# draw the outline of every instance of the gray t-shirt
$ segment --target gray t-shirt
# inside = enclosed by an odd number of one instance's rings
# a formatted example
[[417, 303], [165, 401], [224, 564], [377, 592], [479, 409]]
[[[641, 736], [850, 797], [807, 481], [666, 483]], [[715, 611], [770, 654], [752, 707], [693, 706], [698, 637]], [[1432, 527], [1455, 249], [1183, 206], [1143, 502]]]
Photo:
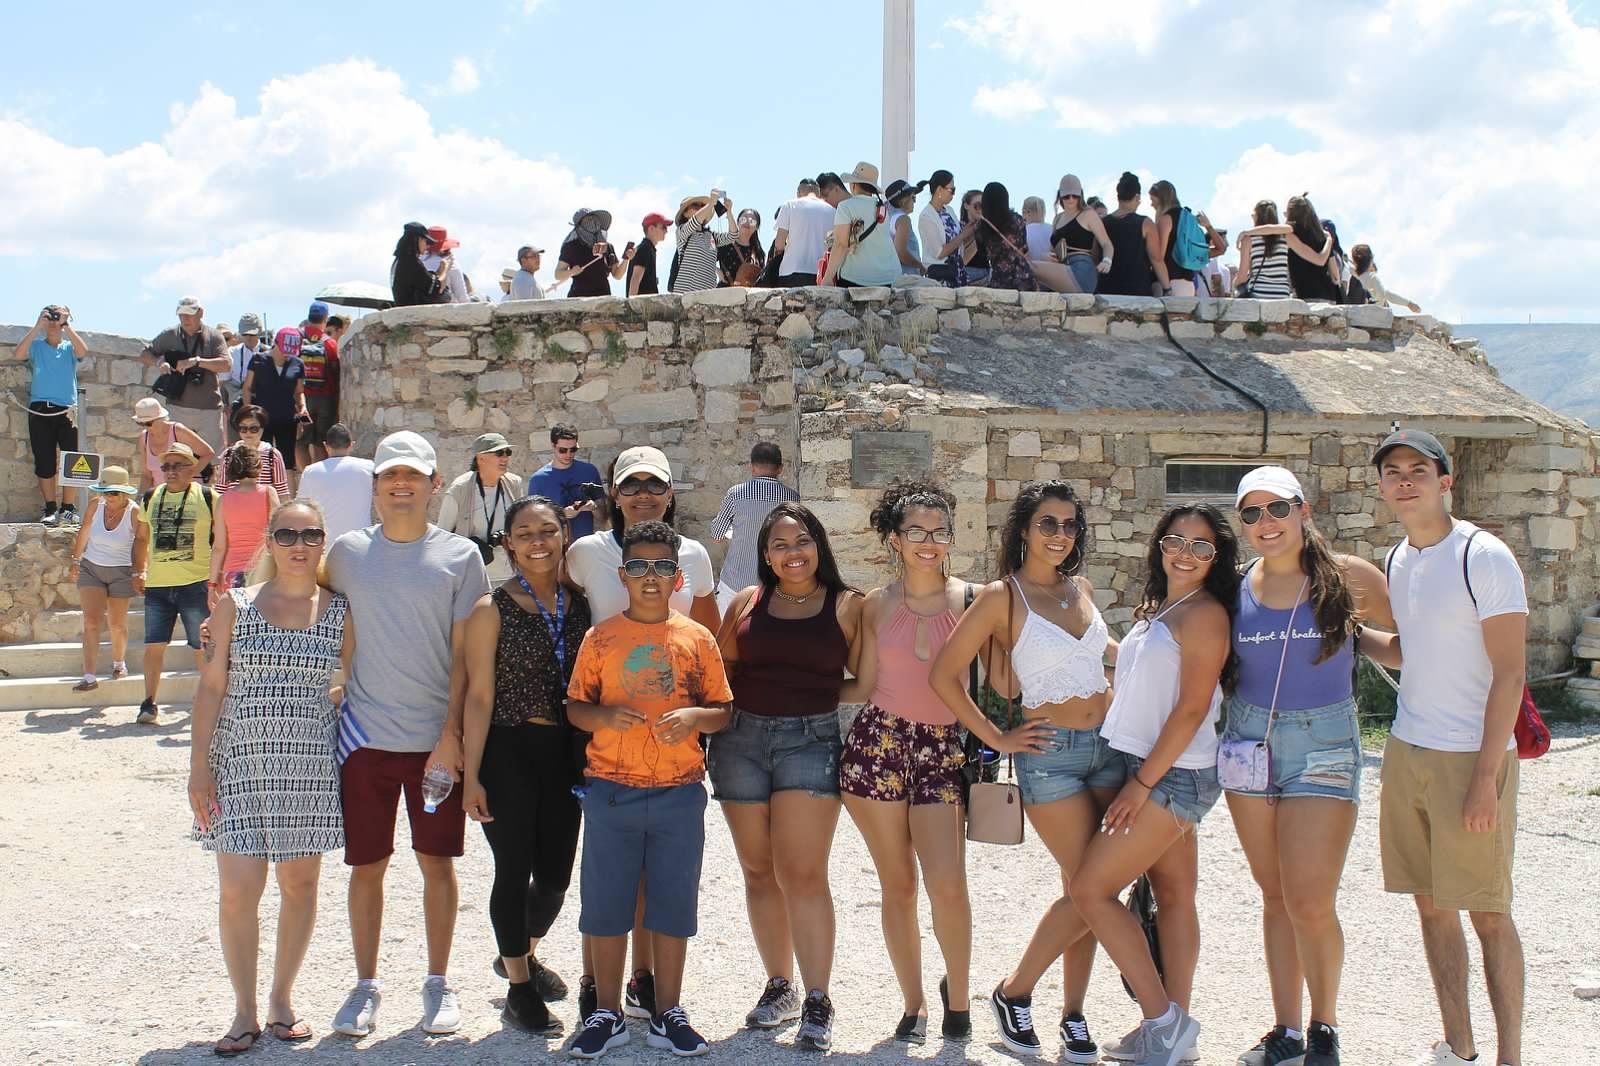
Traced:
[[350, 710], [369, 747], [394, 752], [429, 752], [437, 745], [447, 713], [451, 667], [451, 625], [465, 619], [490, 587], [478, 548], [469, 540], [430, 524], [425, 535], [415, 542], [393, 542], [383, 535], [381, 525], [353, 531], [339, 538], [326, 554], [331, 586], [348, 597], [356, 634], [356, 652], [346, 690]]

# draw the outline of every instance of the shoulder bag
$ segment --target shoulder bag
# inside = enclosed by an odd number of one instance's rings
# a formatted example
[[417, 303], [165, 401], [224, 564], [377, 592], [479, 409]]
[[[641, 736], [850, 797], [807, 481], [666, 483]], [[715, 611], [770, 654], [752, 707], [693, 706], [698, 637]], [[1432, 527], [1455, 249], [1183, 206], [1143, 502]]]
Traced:
[[[1021, 844], [1024, 838], [1023, 806], [1019, 786], [1015, 783], [1012, 756], [1007, 754], [1005, 766], [1005, 780], [976, 780], [970, 785], [967, 818], [966, 840], [976, 842], [1009, 845]], [[1008, 601], [1007, 624], [1009, 628], [1014, 595], [1013, 586], [1007, 581]], [[1008, 717], [1015, 698], [1007, 698]]]

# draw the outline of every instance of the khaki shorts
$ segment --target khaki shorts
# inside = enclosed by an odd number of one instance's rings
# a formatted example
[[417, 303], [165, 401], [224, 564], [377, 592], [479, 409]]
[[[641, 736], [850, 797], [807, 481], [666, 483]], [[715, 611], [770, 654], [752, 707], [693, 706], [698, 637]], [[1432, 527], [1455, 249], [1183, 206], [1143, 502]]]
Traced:
[[1498, 781], [1498, 806], [1495, 830], [1487, 833], [1468, 833], [1462, 823], [1462, 809], [1478, 754], [1435, 751], [1415, 746], [1390, 736], [1384, 750], [1381, 774], [1380, 837], [1385, 889], [1390, 892], [1432, 897], [1434, 905], [1441, 910], [1510, 913], [1519, 767], [1515, 750], [1508, 751]]

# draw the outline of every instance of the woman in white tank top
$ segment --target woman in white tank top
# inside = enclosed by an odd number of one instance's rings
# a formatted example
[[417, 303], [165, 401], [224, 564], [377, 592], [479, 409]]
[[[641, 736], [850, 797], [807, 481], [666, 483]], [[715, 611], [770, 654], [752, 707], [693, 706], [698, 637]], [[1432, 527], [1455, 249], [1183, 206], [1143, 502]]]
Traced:
[[[1150, 1061], [1175, 1064], [1194, 1043], [1201, 1027], [1187, 1012], [1200, 941], [1195, 902], [1197, 860], [1192, 829], [1220, 796], [1216, 765], [1216, 727], [1223, 685], [1230, 684], [1233, 661], [1231, 630], [1239, 586], [1237, 541], [1227, 520], [1210, 504], [1170, 509], [1155, 529], [1148, 556], [1149, 576], [1135, 622], [1118, 649], [1114, 699], [1101, 732], [1126, 763], [1127, 779], [1070, 881], [1074, 904], [1135, 993], [1145, 1021], [1115, 1051], [1142, 1044]], [[1148, 871], [1162, 915], [1163, 976], [1157, 970], [1139, 922], [1117, 897], [1125, 886]]]
[[84, 673], [73, 691], [88, 691], [98, 687], [96, 672], [102, 617], [108, 619], [113, 656], [112, 679], [127, 676], [126, 651], [128, 638], [127, 617], [131, 596], [143, 592], [142, 579], [134, 576], [143, 571], [148, 545], [148, 527], [142, 520], [127, 469], [109, 465], [102, 470], [101, 480], [92, 487], [92, 495], [76, 537], [68, 576], [78, 588], [83, 618], [82, 642]]

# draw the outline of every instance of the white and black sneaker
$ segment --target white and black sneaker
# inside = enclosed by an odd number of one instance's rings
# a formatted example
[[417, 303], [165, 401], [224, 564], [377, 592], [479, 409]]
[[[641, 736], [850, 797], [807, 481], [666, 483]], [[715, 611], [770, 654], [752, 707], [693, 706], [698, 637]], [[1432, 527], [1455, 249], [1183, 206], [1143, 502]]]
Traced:
[[774, 1028], [801, 1016], [801, 1002], [799, 994], [790, 981], [780, 975], [769, 979], [755, 1006], [746, 1014], [745, 1025], [752, 1028]]
[[625, 989], [623, 1008], [624, 1016], [648, 1020], [656, 1016], [655, 986], [652, 973], [648, 971], [639, 971], [629, 981]]
[[58, 510], [57, 519], [58, 525], [62, 527], [77, 527], [81, 525], [81, 519], [74, 504], [64, 504]]
[[1065, 1048], [1066, 1062], [1091, 1066], [1100, 1062], [1100, 1050], [1097, 1044], [1092, 1038], [1085, 1017], [1079, 1012], [1070, 1012], [1063, 1018], [1060, 1029]]
[[807, 996], [801, 1008], [802, 1022], [797, 1034], [796, 1043], [800, 1049], [825, 1052], [831, 1049], [834, 1018], [834, 1009], [828, 996], [820, 990], [814, 989]]
[[677, 1057], [693, 1057], [707, 1054], [708, 1043], [690, 1024], [683, 1008], [679, 1006], [667, 1010], [650, 1021], [646, 1041], [649, 1046], [668, 1049]]
[[995, 988], [991, 996], [990, 1001], [1000, 1032], [1001, 1041], [1013, 1052], [1024, 1055], [1037, 1056], [1042, 1055], [1042, 1047], [1034, 1028], [1031, 1013], [1031, 996], [1008, 997], [1003, 994], [1002, 985]]
[[60, 519], [60, 514], [55, 503], [45, 504], [39, 520], [40, 524], [48, 528], [56, 528]]
[[605, 1009], [596, 1009], [584, 1022], [583, 1027], [568, 1052], [573, 1057], [583, 1059], [597, 1059], [613, 1048], [626, 1045], [631, 1038], [625, 1020], [619, 1013]]

